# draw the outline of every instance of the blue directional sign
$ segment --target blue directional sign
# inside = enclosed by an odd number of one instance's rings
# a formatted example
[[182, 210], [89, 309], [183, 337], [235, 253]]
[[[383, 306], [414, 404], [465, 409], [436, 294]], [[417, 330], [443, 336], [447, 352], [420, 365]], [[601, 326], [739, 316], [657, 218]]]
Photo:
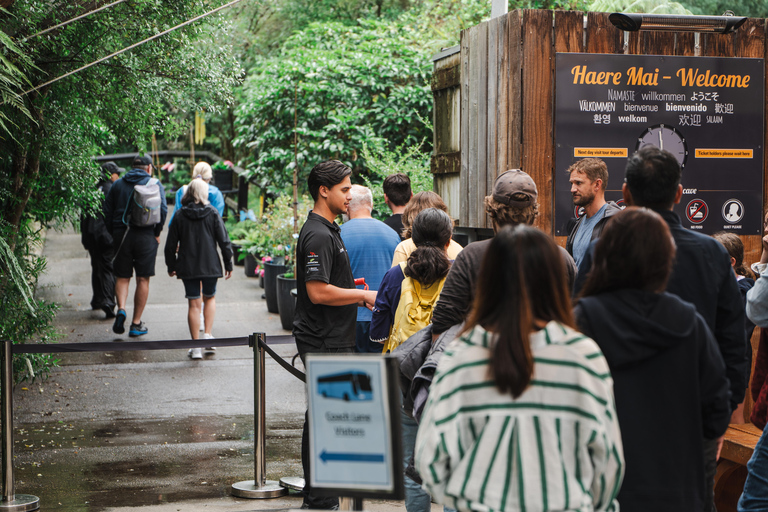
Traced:
[[313, 489], [328, 490], [347, 496], [394, 497], [401, 491], [402, 469], [398, 410], [400, 398], [398, 394], [393, 370], [395, 361], [390, 357], [363, 355], [328, 355], [310, 354], [307, 358], [307, 391], [309, 415], [310, 453], [310, 483]]

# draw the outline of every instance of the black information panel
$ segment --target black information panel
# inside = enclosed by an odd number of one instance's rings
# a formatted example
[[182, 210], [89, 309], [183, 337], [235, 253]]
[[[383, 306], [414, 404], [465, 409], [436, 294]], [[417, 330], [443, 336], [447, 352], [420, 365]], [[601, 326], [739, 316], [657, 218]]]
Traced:
[[764, 59], [617, 55], [558, 53], [556, 57], [556, 138], [555, 223], [556, 235], [567, 235], [568, 222], [579, 214], [572, 202], [567, 168], [577, 160], [588, 157], [602, 158], [607, 165], [610, 176], [605, 199], [622, 203], [621, 189], [627, 157], [644, 145], [651, 144], [672, 152], [683, 166], [682, 183], [684, 188], [682, 200], [675, 208], [685, 227], [709, 234], [725, 230], [747, 235], [762, 234], [763, 131], [764, 113]]

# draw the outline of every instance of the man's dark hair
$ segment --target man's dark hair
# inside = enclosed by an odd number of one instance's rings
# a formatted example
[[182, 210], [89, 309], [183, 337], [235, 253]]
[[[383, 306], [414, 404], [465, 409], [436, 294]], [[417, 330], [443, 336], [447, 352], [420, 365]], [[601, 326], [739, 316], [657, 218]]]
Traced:
[[389, 200], [396, 206], [403, 206], [407, 204], [411, 198], [412, 192], [410, 179], [406, 174], [400, 173], [396, 173], [386, 177], [382, 186], [384, 194], [386, 194]]
[[672, 207], [681, 181], [681, 168], [675, 156], [669, 152], [654, 146], [649, 145], [640, 149], [629, 158], [625, 172], [625, 181], [628, 187], [635, 205], [658, 210], [667, 210]]
[[319, 188], [324, 185], [329, 189], [343, 181], [347, 176], [351, 175], [351, 169], [344, 164], [337, 160], [329, 160], [320, 163], [313, 167], [309, 175], [308, 182], [309, 191], [313, 199], [317, 201], [319, 194]]

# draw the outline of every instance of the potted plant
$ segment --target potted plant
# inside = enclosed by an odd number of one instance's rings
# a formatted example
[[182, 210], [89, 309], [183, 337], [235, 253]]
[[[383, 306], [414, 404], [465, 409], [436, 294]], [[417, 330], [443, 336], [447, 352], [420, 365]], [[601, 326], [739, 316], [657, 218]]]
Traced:
[[244, 272], [247, 277], [258, 277], [256, 270], [258, 265], [258, 261], [267, 243], [266, 228], [258, 221], [247, 219], [239, 222], [228, 224], [227, 227], [235, 255], [235, 262], [244, 265]]
[[292, 330], [296, 304], [296, 299], [291, 292], [295, 289], [297, 283], [293, 269], [291, 267], [290, 271], [277, 276], [277, 285], [276, 289], [278, 310], [280, 317], [282, 328], [289, 331]]
[[234, 164], [228, 160], [219, 160], [212, 165], [213, 177], [213, 185], [217, 187], [222, 191], [225, 192], [233, 190], [234, 174]]

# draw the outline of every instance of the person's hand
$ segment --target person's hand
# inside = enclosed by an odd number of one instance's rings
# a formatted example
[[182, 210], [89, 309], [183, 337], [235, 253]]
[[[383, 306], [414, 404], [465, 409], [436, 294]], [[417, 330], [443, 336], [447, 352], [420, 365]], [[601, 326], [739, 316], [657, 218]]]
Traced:
[[158, 244], [160, 244], [160, 236], [156, 236], [155, 238]]
[[170, 277], [174, 277], [176, 274], [176, 272], [174, 271], [169, 271], [168, 274]]
[[231, 270], [227, 270], [226, 272], [225, 270], [225, 276], [224, 274], [225, 280], [230, 279], [232, 275], [232, 271]]
[[364, 295], [363, 306], [371, 310], [372, 310], [375, 304], [377, 293], [377, 291], [372, 290], [364, 291]]

